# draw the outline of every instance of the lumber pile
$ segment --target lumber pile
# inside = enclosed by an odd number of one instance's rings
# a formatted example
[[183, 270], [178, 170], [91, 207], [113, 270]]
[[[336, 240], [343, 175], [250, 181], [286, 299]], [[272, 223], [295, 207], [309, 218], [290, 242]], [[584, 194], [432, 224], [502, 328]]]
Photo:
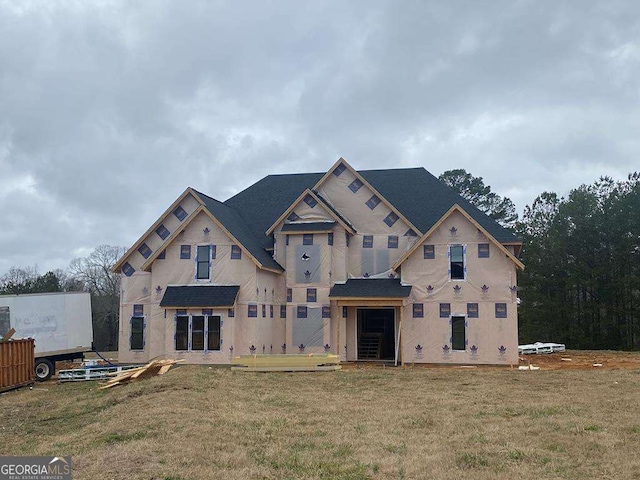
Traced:
[[118, 385], [127, 384], [139, 380], [165, 374], [173, 365], [184, 360], [174, 360], [168, 359], [166, 360], [153, 360], [145, 365], [118, 373], [104, 385], [98, 388], [101, 389], [107, 389]]
[[341, 369], [340, 361], [338, 356], [333, 354], [264, 354], [262, 355], [246, 355], [235, 357], [233, 363], [232, 371], [259, 372], [285, 372], [308, 371], [333, 371]]

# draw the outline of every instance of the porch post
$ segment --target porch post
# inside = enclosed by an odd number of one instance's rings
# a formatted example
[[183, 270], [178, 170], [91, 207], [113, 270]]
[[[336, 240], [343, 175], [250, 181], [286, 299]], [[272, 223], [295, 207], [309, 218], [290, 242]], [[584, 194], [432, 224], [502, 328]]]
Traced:
[[336, 309], [338, 311], [337, 320], [337, 351], [339, 362], [340, 364], [342, 361], [341, 351], [340, 332], [340, 327], [342, 315], [340, 309], [341, 311], [341, 309], [337, 301], [335, 301]]
[[399, 354], [401, 358], [401, 365], [404, 369], [405, 360], [404, 359], [403, 350], [402, 346], [403, 346], [404, 335], [403, 334], [403, 307], [398, 307], [400, 314], [399, 331], [400, 329], [399, 336]]

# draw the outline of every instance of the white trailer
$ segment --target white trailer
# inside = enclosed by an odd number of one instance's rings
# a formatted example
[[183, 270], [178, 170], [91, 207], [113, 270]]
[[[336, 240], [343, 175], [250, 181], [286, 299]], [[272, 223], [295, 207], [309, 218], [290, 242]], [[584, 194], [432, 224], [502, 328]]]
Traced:
[[84, 353], [92, 350], [93, 336], [90, 293], [82, 292], [64, 292], [58, 293], [0, 295], [0, 337], [12, 328], [16, 331], [14, 338], [35, 338], [35, 378], [41, 381], [50, 378], [55, 371], [55, 361], [83, 358]]

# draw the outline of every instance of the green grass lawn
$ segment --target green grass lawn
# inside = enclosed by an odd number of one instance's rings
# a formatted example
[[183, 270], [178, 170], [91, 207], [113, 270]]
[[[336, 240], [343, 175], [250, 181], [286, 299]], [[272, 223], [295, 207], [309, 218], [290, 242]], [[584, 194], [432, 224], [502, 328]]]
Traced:
[[164, 375], [99, 392], [95, 382], [58, 384], [53, 381], [0, 395], [0, 453], [6, 455], [72, 455], [75, 479], [247, 479], [375, 479], [400, 478], [469, 479], [522, 478], [619, 479], [640, 478], [640, 370], [519, 371], [508, 369], [474, 369], [438, 368], [350, 370], [324, 373], [280, 373], [248, 374], [221, 368], [181, 366]]

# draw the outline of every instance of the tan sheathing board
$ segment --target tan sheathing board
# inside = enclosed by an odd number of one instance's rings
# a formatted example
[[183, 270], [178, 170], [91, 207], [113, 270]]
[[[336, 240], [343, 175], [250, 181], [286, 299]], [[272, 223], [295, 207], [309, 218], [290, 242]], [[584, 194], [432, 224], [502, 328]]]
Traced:
[[[423, 257], [420, 245], [412, 246], [419, 239], [403, 235], [411, 226], [401, 215], [391, 228], [383, 220], [392, 209], [379, 194], [382, 201], [373, 211], [366, 206], [366, 202], [374, 192], [366, 182], [355, 195], [348, 187], [349, 183], [360, 176], [349, 167], [338, 177], [332, 174], [333, 167], [318, 185], [321, 195], [348, 219], [356, 215], [358, 235], [350, 235], [350, 246], [346, 246], [344, 225], [339, 221], [333, 228], [334, 246], [327, 246], [327, 233], [314, 234], [314, 243], [318, 245], [320, 275], [312, 284], [296, 281], [295, 272], [297, 257], [295, 246], [302, 242], [302, 235], [291, 234], [285, 251], [286, 235], [279, 233], [283, 219], [275, 227], [275, 259], [288, 271], [280, 275], [256, 268], [259, 264], [243, 249], [243, 261], [230, 260], [230, 248], [234, 238], [206, 211], [193, 210], [189, 218], [182, 223], [185, 233], [175, 232], [166, 251], [167, 260], [148, 259], [149, 273], [137, 272], [131, 277], [123, 277], [126, 302], [122, 307], [121, 344], [128, 348], [130, 331], [129, 320], [135, 303], [144, 303], [147, 322], [147, 343], [151, 334], [153, 341], [143, 353], [129, 352], [124, 354], [143, 362], [156, 352], [186, 359], [190, 363], [228, 363], [232, 355], [252, 353], [248, 349], [253, 344], [256, 353], [279, 353], [282, 344], [287, 343], [287, 352], [296, 353], [292, 329], [298, 304], [318, 309], [331, 304], [331, 319], [323, 319], [319, 333], [323, 343], [331, 344], [331, 351], [351, 360], [356, 360], [356, 307], [349, 307], [347, 319], [342, 318], [342, 307], [328, 299], [331, 282], [346, 280], [350, 276], [361, 276], [370, 255], [386, 254], [389, 266], [402, 264], [402, 278], [415, 276], [413, 294], [397, 312], [397, 328], [402, 317], [403, 326], [402, 357], [407, 361], [433, 361], [439, 363], [506, 363], [510, 362], [511, 347], [505, 343], [506, 351], [496, 356], [478, 342], [489, 341], [480, 330], [473, 329], [486, 320], [489, 336], [509, 340], [508, 331], [516, 322], [516, 310], [509, 301], [515, 302], [515, 295], [509, 288], [508, 316], [505, 322], [494, 318], [495, 297], [490, 296], [497, 284], [489, 277], [488, 294], [478, 300], [474, 297], [483, 284], [470, 277], [459, 293], [447, 292], [446, 285], [438, 280], [443, 273], [438, 268], [431, 277], [432, 288], [428, 293], [425, 272], [412, 269], [413, 256]], [[194, 283], [196, 244], [217, 244], [217, 262], [212, 281], [216, 284], [240, 284], [240, 293], [233, 317], [229, 317], [227, 309], [214, 310], [223, 318], [223, 346], [221, 351], [204, 354], [200, 352], [182, 353], [173, 351], [174, 324], [172, 311], [158, 308], [163, 291], [156, 293], [157, 286]], [[468, 329], [469, 346], [476, 345], [478, 350], [470, 359], [461, 362], [469, 352], [451, 352], [444, 358], [438, 358], [438, 352], [442, 352], [441, 341], [451, 336], [449, 324], [445, 327], [436, 307], [441, 302], [451, 303], [452, 313], [466, 313], [466, 302], [479, 302], [481, 318]], [[498, 254], [512, 262], [501, 274], [500, 265], [492, 267], [492, 274], [506, 284], [515, 285], [515, 267], [519, 262], [509, 251], [489, 238], [487, 243], [491, 243], [491, 261]], [[321, 202], [313, 209], [303, 201], [304, 193], [291, 210], [307, 221], [335, 219]], [[458, 238], [484, 232], [460, 210], [442, 220], [425, 240], [437, 240], [438, 229], [449, 220], [470, 224], [469, 231], [457, 231]], [[180, 244], [188, 240], [192, 246], [192, 260], [179, 260]], [[424, 319], [412, 319], [412, 304], [419, 301], [424, 304]], [[398, 235], [398, 249], [387, 249], [388, 235]], [[373, 249], [363, 249], [363, 234], [373, 235]], [[316, 302], [306, 302], [306, 289], [317, 288]], [[249, 304], [257, 305], [257, 318], [248, 318]], [[422, 352], [418, 355], [415, 346], [426, 337], [433, 345], [422, 344]], [[287, 304], [285, 296], [287, 286], [293, 290], [293, 301]], [[285, 303], [287, 319], [280, 319], [280, 307]], [[474, 268], [470, 255], [471, 251], [468, 244], [467, 267]], [[320, 353], [324, 350], [317, 345], [306, 350]], [[425, 331], [426, 318], [435, 319], [428, 326], [431, 330]], [[374, 267], [374, 275], [388, 273]], [[209, 228], [209, 235], [205, 239], [204, 228]], [[500, 328], [502, 333], [494, 335], [496, 328]], [[154, 255], [160, 252], [154, 244]], [[339, 204], [344, 204], [346, 211], [342, 211]], [[171, 217], [174, 206], [167, 211]], [[155, 236], [155, 224], [150, 231]], [[141, 256], [136, 250], [131, 256]], [[444, 275], [448, 272], [445, 260]], [[200, 309], [189, 313], [200, 314]], [[227, 349], [233, 344], [233, 353]], [[487, 312], [485, 303], [492, 308]], [[228, 258], [224, 255], [228, 245]], [[221, 238], [211, 239], [220, 233]]]
[[[171, 234], [181, 229], [183, 224], [188, 221], [189, 216], [202, 204], [191, 188], [187, 188], [183, 193], [159, 218], [138, 240], [113, 267], [112, 271], [119, 273], [125, 262], [128, 262], [134, 269], [139, 270], [148, 261], [138, 252], [138, 248], [145, 242], [151, 250], [154, 256], [164, 248], [163, 245], [169, 241], [169, 237], [164, 240], [157, 235], [156, 230], [162, 223]], [[182, 207], [188, 215], [181, 222], [173, 213], [178, 206]]]
[[[309, 221], [323, 221], [330, 220], [335, 221], [341, 225], [352, 234], [356, 232], [343, 220], [347, 218], [340, 211], [340, 216], [329, 209], [318, 195], [309, 189], [306, 189], [282, 214], [267, 231], [265, 235], [271, 235], [272, 233], [280, 231], [287, 218], [293, 213], [299, 216], [302, 220]], [[308, 195], [318, 203], [312, 207], [304, 201]]]
[[[422, 244], [435, 245], [435, 259], [424, 259], [423, 247], [416, 248], [402, 264], [402, 282], [413, 286], [411, 295], [405, 305], [403, 317], [404, 328], [403, 351], [405, 361], [423, 363], [506, 364], [517, 363], [517, 300], [514, 288], [517, 284], [516, 264], [461, 213], [456, 211], [451, 213]], [[451, 328], [448, 318], [440, 318], [439, 303], [450, 303], [452, 315], [467, 316], [467, 303], [478, 303], [479, 318], [467, 318], [467, 337], [468, 343], [466, 351], [446, 351], [443, 346], [450, 346]], [[449, 271], [448, 246], [453, 244], [466, 246], [466, 281], [449, 281]], [[507, 318], [495, 318], [495, 303], [507, 303]], [[478, 258], [478, 244], [490, 244], [490, 258]], [[424, 318], [413, 318], [413, 303], [422, 303], [424, 307]], [[459, 291], [453, 290], [456, 285], [460, 287]], [[474, 353], [472, 349], [474, 345], [478, 348]], [[417, 349], [419, 344], [423, 350]]]
[[[358, 233], [389, 235], [404, 235], [410, 227], [416, 229], [394, 209], [392, 209], [380, 194], [376, 192], [365, 182], [355, 194], [348, 186], [358, 177], [351, 169], [347, 169], [339, 176], [329, 175], [319, 188], [318, 193], [351, 222]], [[375, 194], [382, 200], [372, 211], [365, 203]], [[393, 211], [399, 218], [390, 228], [383, 220]]]
[[[373, 219], [378, 218], [381, 222], [392, 210], [403, 223], [414, 230], [420, 236], [421, 232], [398, 210], [362, 176], [341, 157], [318, 182], [313, 189], [336, 209], [348, 218], [358, 232], [379, 233], [388, 233]], [[364, 203], [374, 194], [382, 201], [372, 212]], [[348, 187], [357, 177], [364, 185], [354, 194]], [[341, 164], [346, 168], [339, 176], [334, 175], [333, 171]], [[354, 202], [352, 197], [343, 194], [345, 190], [356, 197], [361, 202]], [[375, 215], [367, 215], [363, 207], [369, 210], [369, 214], [374, 213]], [[381, 226], [388, 227], [383, 221]], [[399, 228], [400, 224], [393, 226]]]
[[458, 205], [454, 204], [441, 218], [437, 223], [417, 241], [415, 245], [408, 250], [395, 264], [393, 267], [395, 269], [401, 266], [405, 259], [412, 254], [414, 249], [419, 248], [426, 240], [430, 238], [435, 231], [438, 230], [443, 222], [456, 212], [460, 214], [482, 234], [486, 237], [488, 241], [492, 243], [508, 257], [512, 260], [515, 265], [523, 271], [524, 265], [516, 258], [514, 254], [516, 247], [521, 244], [515, 243], [511, 243], [506, 246], [501, 244], [490, 234], [475, 220]]
[[[263, 332], [262, 324], [258, 325], [256, 319], [247, 317], [248, 303], [264, 303], [264, 290], [274, 293], [276, 302], [281, 302], [282, 283], [281, 276], [268, 272], [258, 271], [253, 261], [243, 254], [241, 260], [231, 259], [231, 247], [235, 242], [204, 212], [199, 212], [184, 228], [184, 232], [180, 234], [166, 247], [165, 259], [155, 259], [150, 272], [136, 272], [130, 277], [122, 276], [122, 317], [120, 339], [120, 354], [123, 361], [144, 361], [161, 354], [167, 354], [184, 359], [190, 363], [229, 363], [228, 347], [236, 342], [249, 343], [280, 341], [285, 328], [275, 325], [269, 329], [268, 335]], [[197, 284], [241, 285], [234, 317], [229, 319], [227, 308], [214, 310], [223, 318], [222, 335], [224, 348], [219, 352], [192, 352], [188, 353], [176, 352], [174, 348], [174, 310], [165, 309], [158, 307], [166, 286], [174, 284], [184, 285]], [[145, 352], [129, 351], [130, 322], [134, 304], [143, 304], [146, 321], [145, 342]], [[213, 261], [212, 280], [195, 280], [195, 260], [198, 245], [216, 245], [216, 257]], [[191, 259], [180, 259], [180, 245], [191, 245]], [[201, 308], [188, 313], [201, 314]], [[259, 312], [261, 321], [261, 306]]]

